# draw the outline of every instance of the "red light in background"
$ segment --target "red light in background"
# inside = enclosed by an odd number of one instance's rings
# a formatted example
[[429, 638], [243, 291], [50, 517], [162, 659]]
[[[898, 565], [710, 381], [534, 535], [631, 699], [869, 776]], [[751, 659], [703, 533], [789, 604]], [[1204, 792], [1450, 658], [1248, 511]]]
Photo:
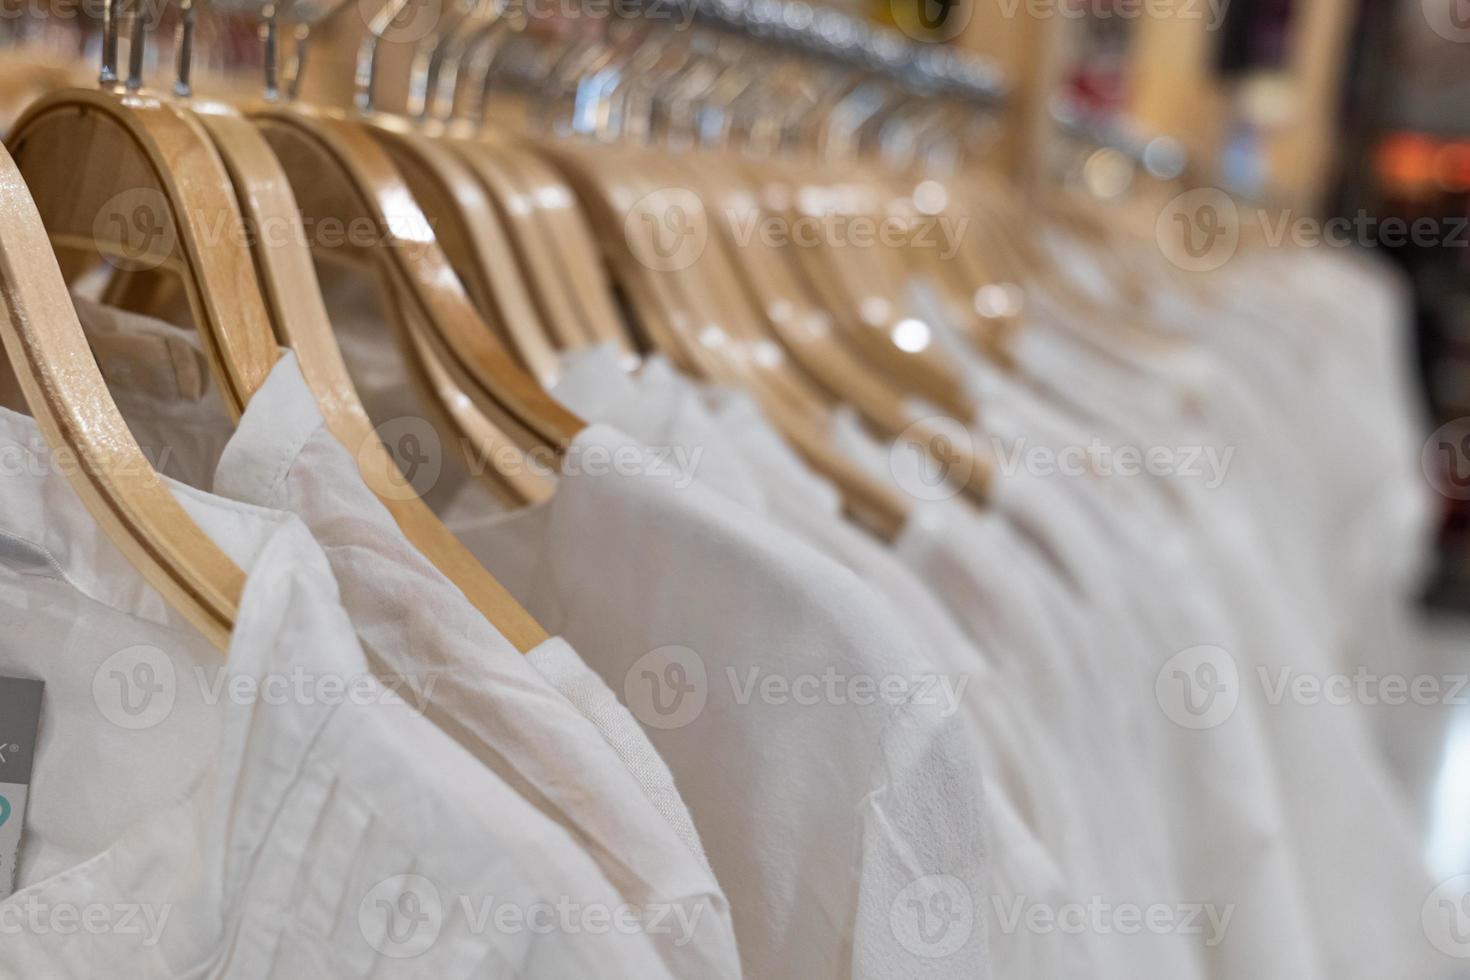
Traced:
[[1452, 193], [1470, 191], [1470, 141], [1460, 141], [1443, 144], [1436, 152], [1435, 167], [1438, 182], [1445, 191]]

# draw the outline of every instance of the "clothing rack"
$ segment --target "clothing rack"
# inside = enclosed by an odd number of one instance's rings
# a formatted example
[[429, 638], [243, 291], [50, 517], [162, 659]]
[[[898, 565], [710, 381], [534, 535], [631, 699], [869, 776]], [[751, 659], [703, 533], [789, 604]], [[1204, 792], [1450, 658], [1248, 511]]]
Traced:
[[[806, 56], [885, 78], [916, 95], [951, 99], [981, 106], [1000, 106], [1009, 92], [1000, 71], [991, 59], [951, 49], [945, 45], [916, 42], [895, 29], [875, 26], [833, 9], [819, 7], [800, 0], [691, 0], [696, 21], [707, 26]], [[679, 0], [644, 0], [645, 9]]]

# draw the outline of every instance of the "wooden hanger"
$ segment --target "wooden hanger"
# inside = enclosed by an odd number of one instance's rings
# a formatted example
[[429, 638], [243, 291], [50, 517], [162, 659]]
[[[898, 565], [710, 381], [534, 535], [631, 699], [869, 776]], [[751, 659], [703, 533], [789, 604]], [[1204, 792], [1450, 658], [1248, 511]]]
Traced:
[[[903, 339], [913, 322], [922, 325], [922, 318], [913, 314], [898, 282], [879, 264], [873, 249], [829, 246], [820, 243], [812, 247], [788, 246], [784, 249], [793, 266], [800, 271], [856, 353], [909, 394], [923, 399], [962, 422], [972, 421], [974, 412], [957, 371], [930, 344], [906, 351], [894, 338]], [[853, 189], [817, 179], [812, 165], [764, 159], [746, 164], [746, 171], [755, 187], [760, 207], [794, 229], [826, 214], [839, 220], [850, 219], [856, 212], [841, 198]]]
[[565, 211], [549, 210], [535, 199], [548, 194], [547, 188], [528, 185], [520, 168], [507, 158], [513, 153], [508, 146], [494, 146], [476, 141], [453, 139], [448, 144], [474, 174], [491, 199], [503, 223], [520, 272], [525, 278], [557, 347], [564, 349], [586, 345], [602, 339], [594, 329], [588, 303], [589, 284], [583, 275], [571, 275], [560, 257], [567, 233], [552, 227], [566, 223]]
[[[410, 540], [520, 649], [527, 650], [546, 638], [544, 632], [402, 481], [391, 455], [382, 444], [353, 387], [332, 333], [293, 194], [278, 163], [256, 128], [228, 105], [217, 102], [192, 102], [189, 72], [194, 16], [192, 1], [181, 5], [181, 27], [177, 54], [178, 75], [173, 90], [179, 106], [202, 125], [219, 153], [252, 234], [246, 236], [276, 340], [295, 351], [302, 374], [335, 438], [354, 453], [362, 476]], [[115, 278], [104, 298], [129, 309], [148, 310], [168, 301], [168, 287], [178, 280], [171, 276], [140, 273]], [[268, 32], [267, 46], [275, 40]]]
[[470, 19], [423, 43], [431, 52], [417, 61], [439, 66], [438, 77], [411, 81], [412, 86], [427, 93], [442, 92], [441, 98], [426, 97], [415, 118], [420, 130], [437, 135], [470, 169], [494, 207], [507, 236], [506, 241], [552, 341], [559, 347], [577, 346], [597, 338], [590, 318], [601, 312], [586, 301], [590, 291], [580, 278], [567, 276], [556, 258], [562, 247], [557, 237], [564, 232], [551, 226], [556, 220], [535, 197], [542, 192], [527, 180], [528, 154], [516, 152], [507, 140], [484, 135], [483, 126], [497, 54], [505, 49], [505, 35], [517, 31], [517, 22], [507, 10], [462, 39], [459, 35]]
[[[758, 219], [753, 193], [737, 184], [739, 174], [722, 169], [729, 162], [701, 153], [682, 168], [684, 181], [700, 188], [704, 197], [713, 204], [715, 232], [732, 256], [743, 286], [752, 295], [770, 333], [806, 371], [836, 398], [854, 407], [881, 438], [910, 440], [932, 454], [937, 445], [933, 425], [903, 401], [902, 395], [836, 338], [831, 315], [820, 309], [776, 249], [756, 233], [738, 242], [733, 224]], [[946, 463], [967, 474], [965, 487], [983, 499], [989, 491], [989, 465], [960, 446], [947, 446]]]
[[[589, 274], [600, 267], [590, 235], [575, 207], [574, 195], [549, 167], [505, 137], [484, 131], [497, 60], [512, 36], [525, 29], [508, 11], [467, 35], [460, 35], [470, 18], [452, 25], [441, 37], [426, 39], [416, 63], [424, 73], [410, 82], [413, 89], [425, 93], [415, 116], [425, 132], [444, 134], [444, 140], [472, 170], [495, 205], [546, 327], [559, 346], [569, 347], [591, 342], [609, 342], [631, 355], [632, 346], [620, 318], [608, 302], [605, 278]], [[581, 269], [582, 275], [566, 275], [568, 268]]]
[[[712, 236], [706, 210], [697, 199], [686, 204], [672, 198], [667, 213], [659, 213], [659, 195], [689, 195], [689, 189], [680, 187], [679, 176], [662, 155], [628, 148], [625, 144], [598, 164], [599, 151], [584, 152], [578, 157], [587, 168], [605, 168], [615, 160], [624, 160], [638, 172], [625, 178], [599, 181], [604, 192], [611, 185], [627, 205], [637, 197], [655, 206], [627, 216], [623, 232], [625, 250], [636, 244], [625, 240], [631, 236], [640, 238], [637, 259], [657, 279], [667, 279], [666, 296], [676, 297], [683, 315], [670, 321], [684, 348], [714, 353], [717, 371], [736, 372], [745, 384], [780, 406], [779, 415], [800, 415], [818, 430], [824, 428], [827, 406], [821, 393], [797, 371], [763, 329], [717, 238]], [[684, 219], [691, 223], [690, 233], [702, 251], [688, 262], [675, 261], [677, 266], [660, 270], [660, 232], [644, 237], [644, 225], [628, 228], [626, 222], [641, 220]], [[629, 119], [622, 122], [641, 134], [651, 132], [651, 127]], [[640, 52], [636, 44], [608, 57], [635, 56]], [[681, 58], [663, 63], [663, 71], [679, 71]], [[599, 98], [615, 97], [615, 88], [601, 90]], [[639, 81], [654, 88], [659, 80], [644, 76]], [[610, 66], [612, 77], [627, 76]], [[589, 55], [600, 63], [605, 57]]]
[[[352, 226], [367, 223], [379, 235], [370, 247], [340, 249], [340, 257], [369, 263], [392, 280], [394, 291], [405, 305], [397, 323], [412, 332], [420, 350], [430, 351], [469, 404], [521, 447], [546, 446], [560, 455], [585, 425], [553, 399], [519, 365], [484, 322], [433, 235], [429, 221], [378, 138], [359, 123], [296, 103], [268, 105], [249, 113], [281, 163], [303, 212], [317, 222], [329, 218]], [[523, 470], [511, 478], [525, 479]]]
[[969, 236], [969, 243], [988, 249], [992, 262], [1002, 262], [1013, 271], [1015, 280], [1044, 290], [1061, 304], [1091, 316], [1118, 312], [1099, 306], [1097, 299], [1088, 295], [1073, 283], [1036, 239], [1036, 217], [1028, 212], [1016, 193], [988, 176], [980, 173], [967, 173], [962, 180], [951, 181], [950, 186], [960, 205], [982, 225], [981, 235]]
[[484, 187], [458, 156], [419, 130], [434, 105], [438, 88], [457, 79], [459, 58], [452, 50], [461, 28], [473, 18], [469, 9], [451, 14], [447, 30], [426, 56], [420, 51], [416, 59], [435, 78], [414, 84], [422, 102], [419, 119], [383, 112], [377, 103], [380, 34], [401, 14], [411, 0], [389, 0], [375, 17], [360, 48], [357, 67], [356, 120], [368, 128], [386, 148], [431, 224], [438, 241], [485, 321], [544, 386], [553, 385], [559, 370], [554, 341], [514, 262], [511, 245], [499, 214]]
[[[807, 376], [821, 384], [834, 397], [853, 406], [881, 438], [912, 440], [932, 455], [938, 450], [932, 425], [904, 403], [902, 394], [845, 342], [833, 323], [833, 317], [814, 302], [809, 284], [794, 274], [789, 261], [757, 231], [763, 214], [738, 157], [697, 153], [669, 159], [668, 166], [679, 165], [674, 181], [697, 189], [710, 204], [711, 226], [742, 285], [750, 297], [768, 336], [782, 345]], [[989, 484], [989, 467], [959, 446], [960, 461], [953, 450], [945, 452], [945, 462], [968, 474], [966, 488], [983, 499]], [[706, 85], [689, 96], [697, 99], [700, 91], [717, 91], [723, 100], [739, 94], [740, 86], [731, 84], [727, 71], [714, 71]], [[669, 107], [670, 117], [694, 118], [698, 108]]]
[[898, 493], [870, 477], [834, 450], [828, 433], [825, 406], [781, 367], [782, 352], [770, 339], [762, 336], [739, 306], [746, 298], [723, 291], [726, 285], [738, 288], [731, 277], [701, 275], [699, 265], [708, 256], [720, 261], [722, 253], [709, 250], [711, 243], [701, 208], [678, 208], [691, 223], [687, 233], [705, 242], [706, 253], [691, 265], [661, 269], [657, 251], [638, 248], [642, 238], [628, 230], [629, 208], [661, 190], [658, 182], [648, 178], [659, 170], [645, 154], [624, 165], [630, 154], [625, 148], [589, 147], [563, 140], [540, 146], [562, 169], [579, 192], [616, 276], [635, 306], [652, 342], [687, 373], [736, 385], [752, 393], [775, 429], [818, 471], [837, 486], [849, 514], [878, 535], [891, 541], [906, 523], [910, 505]]
[[[28, 183], [55, 247], [91, 255], [102, 254], [134, 267], [164, 267], [181, 276], [209, 363], [229, 411], [237, 420], [250, 396], [262, 384], [279, 355], [243, 236], [243, 221], [223, 164], [198, 122], [165, 101], [141, 90], [144, 16], [136, 20], [129, 77], [121, 91], [68, 90], [42, 98], [19, 119], [9, 141], [12, 156]], [[106, 84], [115, 84], [115, 64], [103, 67]]]
[[912, 246], [896, 249], [895, 258], [915, 277], [930, 286], [949, 321], [981, 355], [1007, 371], [1015, 369], [1010, 345], [1023, 324], [1024, 292], [1017, 279], [1017, 272], [984, 248], [983, 234], [974, 215], [955, 203], [948, 182], [927, 174], [917, 175], [892, 175], [887, 181], [896, 210], [905, 210], [910, 214], [911, 228], [938, 227], [944, 236], [957, 236], [959, 240], [944, 240], [944, 246], [953, 246], [947, 255], [942, 248]]
[[[142, 453], [110, 395], [85, 338], [49, 240], [50, 234], [11, 155], [0, 151], [0, 206], [4, 213], [5, 237], [0, 249], [0, 293], [7, 310], [0, 327], [7, 355], [32, 413], [51, 447], [73, 454], [79, 465], [70, 468], [69, 480], [104, 531], [155, 590], [218, 649], [227, 649], [246, 577], [177, 502]], [[94, 101], [61, 97], [30, 117], [32, 137], [54, 136], [49, 111], [98, 116], [88, 121], [93, 149], [112, 148], [116, 153], [91, 159], [107, 162], [106, 170], [136, 172], [140, 155], [163, 174], [157, 179], [187, 183], [204, 168], [197, 159], [197, 146], [166, 113], [149, 120], [133, 120]], [[33, 168], [64, 163], [48, 156], [54, 145], [47, 137], [30, 146]], [[168, 259], [187, 268], [183, 234], [168, 249]], [[176, 168], [185, 160], [193, 164], [184, 178]], [[75, 161], [84, 157], [73, 144], [66, 152]], [[75, 214], [57, 226], [75, 230]], [[211, 365], [221, 372], [217, 347]], [[194, 267], [188, 275], [203, 278], [208, 275]]]
[[558, 375], [557, 345], [514, 260], [514, 248], [494, 201], [474, 169], [452, 149], [427, 136], [398, 128], [403, 124], [378, 113], [365, 117], [377, 139], [388, 153], [433, 228], [435, 236], [482, 317], [544, 387], [551, 387]]
[[[556, 292], [556, 282], [565, 287], [568, 300], [574, 305], [582, 333], [589, 342], [612, 345], [627, 358], [636, 358], [636, 346], [623, 316], [612, 301], [613, 290], [593, 233], [570, 185], [552, 166], [524, 145], [492, 136], [474, 141], [456, 141], [456, 147], [469, 158], [472, 166], [485, 168], [482, 175], [496, 200], [506, 209], [507, 222], [514, 232], [532, 238], [542, 235], [540, 254], [551, 260], [549, 264], [533, 260], [531, 246], [526, 249], [526, 262], [536, 264], [535, 280], [548, 292]], [[545, 276], [561, 265], [577, 270], [577, 275], [561, 275], [553, 284]], [[525, 216], [515, 202], [524, 202], [530, 211]], [[496, 183], [494, 171], [499, 171], [504, 182]], [[512, 182], [519, 196], [512, 198]]]
[[[242, 115], [215, 102], [194, 106], [221, 155], [251, 227], [260, 230], [276, 229], [276, 235], [251, 235], [252, 253], [277, 339], [295, 352], [304, 380], [312, 392], [328, 428], [340, 443], [355, 452], [361, 475], [407, 537], [518, 650], [528, 651], [547, 638], [543, 629], [484, 568], [402, 480], [392, 456], [379, 437], [354, 388], [333, 333], [313, 266], [296, 203], [285, 174], [259, 131]], [[175, 90], [180, 98], [188, 98], [187, 56], [180, 56], [181, 76]], [[186, 19], [192, 16], [192, 5], [183, 8]]]
[[[696, 189], [708, 205], [711, 232], [718, 240], [709, 247], [728, 253], [730, 268], [750, 299], [766, 337], [782, 345], [807, 378], [823, 387], [832, 397], [852, 405], [880, 437], [912, 440], [932, 454], [937, 448], [931, 425], [905, 404], [900, 393], [840, 341], [829, 314], [813, 302], [808, 286], [793, 274], [789, 263], [757, 230], [762, 214], [736, 158], [708, 152], [662, 157], [649, 163], [663, 168], [672, 183]], [[711, 91], [725, 102], [738, 95], [743, 85], [732, 82], [729, 70], [713, 69], [684, 93], [682, 99], [696, 101]], [[949, 451], [944, 462], [968, 473], [967, 488], [983, 498], [989, 483], [988, 466], [963, 449], [961, 462]], [[664, 112], [671, 119], [697, 117], [698, 105], [683, 106], [680, 98], [670, 98]], [[671, 129], [666, 135], [675, 142], [693, 143], [692, 134], [681, 140]]]
[[[819, 242], [809, 246], [788, 245], [785, 250], [822, 305], [833, 315], [839, 338], [862, 360], [905, 392], [921, 398], [962, 422], [971, 422], [975, 413], [958, 372], [932, 345], [909, 342], [928, 328], [911, 309], [904, 279], [877, 248], [839, 246], [836, 242]], [[851, 112], [839, 111], [850, 101], [864, 102], [871, 85], [863, 79], [828, 75], [806, 99], [785, 98], [777, 104], [790, 106], [775, 125], [782, 137], [778, 145], [797, 155], [792, 159], [767, 156], [745, 162], [748, 183], [757, 188], [758, 206], [792, 230], [816, 220], [871, 220], [882, 215], [862, 214], [857, 198], [875, 191], [852, 178], [856, 157], [843, 161], [843, 179], [835, 179], [837, 168], [821, 162], [822, 155], [841, 156], [843, 147], [857, 147], [856, 133], [833, 135], [855, 126]], [[762, 64], [751, 75], [746, 93], [784, 76], [777, 68]]]
[[[848, 508], [881, 534], [891, 534], [904, 520], [908, 505], [831, 450], [828, 415], [831, 400], [784, 348], [752, 305], [753, 298], [727, 250], [727, 243], [708, 219], [707, 208], [672, 199], [700, 182], [687, 179], [664, 155], [554, 140], [539, 146], [550, 157], [557, 160], [586, 196], [631, 297], [644, 296], [663, 308], [644, 315], [657, 325], [648, 332], [655, 346], [665, 350], [685, 371], [741, 385], [762, 401], [767, 417], [817, 469], [828, 475], [850, 501], [869, 500], [870, 506], [855, 505]], [[684, 263], [674, 257], [657, 255], [656, 228], [648, 242], [632, 241], [642, 237], [640, 219], [678, 218], [691, 223], [685, 231], [703, 251]], [[652, 127], [624, 118], [621, 123], [637, 133], [652, 132]], [[659, 194], [670, 196], [668, 214], [660, 214]], [[681, 71], [678, 59], [663, 64], [664, 71]], [[661, 258], [675, 258], [676, 265], [665, 269]], [[640, 80], [656, 90], [661, 84], [645, 77]], [[600, 92], [600, 98], [614, 97], [615, 92]]]

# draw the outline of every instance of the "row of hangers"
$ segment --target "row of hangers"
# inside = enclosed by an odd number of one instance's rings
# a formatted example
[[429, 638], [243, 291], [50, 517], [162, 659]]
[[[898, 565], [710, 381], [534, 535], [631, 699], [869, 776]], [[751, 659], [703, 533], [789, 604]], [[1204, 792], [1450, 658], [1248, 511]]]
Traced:
[[[654, 18], [543, 22], [507, 5], [473, 1], [449, 11], [402, 59], [385, 42], [410, 0], [389, 0], [374, 16], [354, 56], [349, 106], [314, 105], [301, 95], [316, 34], [358, 3], [269, 5], [262, 12], [264, 84], [256, 101], [198, 97], [190, 79], [197, 6], [180, 0], [173, 81], [166, 91], [144, 85], [149, 9], [107, 3], [99, 89], [54, 91], [27, 108], [11, 130], [0, 169], [0, 203], [9, 219], [0, 242], [0, 290], [9, 311], [0, 332], [28, 403], [49, 441], [81, 461], [72, 480], [100, 524], [161, 594], [218, 646], [227, 644], [245, 576], [185, 514], [133, 440], [90, 353], [67, 288], [102, 256], [115, 261], [105, 301], [141, 312], [186, 306], [221, 394], [236, 419], [263, 383], [282, 347], [291, 348], [333, 434], [356, 453], [364, 478], [414, 544], [522, 651], [546, 634], [410, 491], [357, 395], [334, 337], [318, 274], [338, 265], [371, 271], [408, 376], [445, 430], [467, 437], [487, 461], [487, 488], [511, 505], [546, 500], [555, 485], [539, 468], [498, 463], [531, 452], [563, 455], [585, 425], [548, 394], [563, 349], [612, 343], [630, 365], [657, 351], [690, 375], [747, 389], [788, 443], [840, 490], [849, 515], [880, 536], [893, 537], [908, 519], [910, 502], [839, 455], [827, 435], [833, 409], [847, 404], [880, 436], [908, 442], [957, 476], [971, 502], [984, 503], [992, 476], [986, 463], [935, 429], [930, 416], [975, 421], [959, 372], [933, 343], [905, 285], [923, 275], [980, 352], [1005, 362], [1005, 338], [1019, 320], [1020, 281], [1048, 281], [1064, 303], [1093, 303], [1056, 272], [1013, 194], [963, 167], [983, 147], [1001, 91], [988, 71], [948, 53], [926, 53], [802, 4], [702, 4], [696, 30], [675, 30]], [[949, 215], [966, 231], [952, 256], [881, 242], [870, 248], [787, 247], [735, 236], [736, 217], [923, 222]], [[377, 229], [372, 241], [322, 243], [303, 231], [329, 222]], [[659, 236], [671, 231], [704, 244], [692, 261], [668, 263]], [[404, 112], [385, 112], [378, 93], [391, 72], [409, 94]], [[511, 94], [528, 107], [516, 129], [497, 121], [495, 98]], [[117, 61], [126, 19], [129, 39], [126, 70]]]

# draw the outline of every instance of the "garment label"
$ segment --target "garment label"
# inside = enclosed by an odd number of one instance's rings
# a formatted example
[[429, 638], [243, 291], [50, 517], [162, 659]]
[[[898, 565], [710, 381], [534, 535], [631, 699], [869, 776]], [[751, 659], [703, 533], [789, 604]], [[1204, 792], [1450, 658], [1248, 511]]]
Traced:
[[13, 893], [20, 850], [27, 797], [39, 728], [44, 683], [38, 680], [0, 677], [0, 900]]

